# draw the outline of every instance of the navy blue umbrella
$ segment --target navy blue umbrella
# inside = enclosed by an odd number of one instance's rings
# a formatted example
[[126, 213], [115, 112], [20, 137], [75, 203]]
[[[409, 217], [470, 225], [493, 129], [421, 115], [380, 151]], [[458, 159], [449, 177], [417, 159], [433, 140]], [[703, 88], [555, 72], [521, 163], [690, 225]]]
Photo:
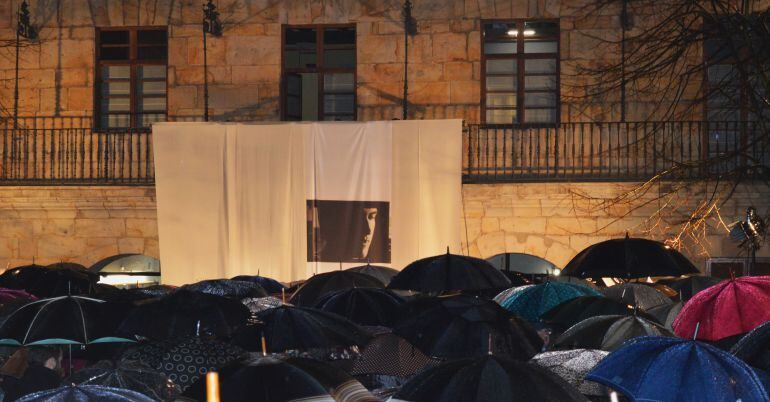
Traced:
[[745, 363], [730, 354], [715, 347], [696, 341], [665, 337], [641, 337], [627, 342], [624, 346], [605, 358], [586, 376], [587, 380], [598, 382], [621, 392], [634, 401], [700, 402], [719, 401], [770, 401], [758, 375]]

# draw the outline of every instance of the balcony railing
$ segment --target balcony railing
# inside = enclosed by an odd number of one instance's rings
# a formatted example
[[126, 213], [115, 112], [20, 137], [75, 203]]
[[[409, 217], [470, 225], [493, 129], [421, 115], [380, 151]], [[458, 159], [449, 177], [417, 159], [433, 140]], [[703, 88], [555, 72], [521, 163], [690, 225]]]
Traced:
[[[508, 125], [466, 125], [463, 134], [463, 181], [467, 183], [546, 181], [640, 181], [668, 171], [677, 166], [671, 177], [684, 178], [699, 178], [733, 171], [737, 168], [751, 166], [750, 172], [766, 174], [770, 169], [770, 134], [754, 123], [685, 121], [687, 122], [568, 123], [546, 128], [521, 128]], [[0, 120], [0, 185], [154, 185], [154, 172], [152, 137], [149, 129], [103, 130], [91, 129], [91, 117], [53, 118], [19, 118], [15, 125], [11, 119]], [[711, 164], [697, 163], [711, 157]]]
[[732, 173], [742, 169], [751, 174], [767, 174], [770, 167], [769, 139], [767, 129], [754, 122], [722, 122], [680, 121], [669, 122], [563, 123], [555, 127], [537, 128], [520, 128], [509, 125], [468, 125], [464, 131], [463, 181], [467, 183], [480, 182], [574, 181], [642, 181], [661, 174], [670, 179], [693, 179]]

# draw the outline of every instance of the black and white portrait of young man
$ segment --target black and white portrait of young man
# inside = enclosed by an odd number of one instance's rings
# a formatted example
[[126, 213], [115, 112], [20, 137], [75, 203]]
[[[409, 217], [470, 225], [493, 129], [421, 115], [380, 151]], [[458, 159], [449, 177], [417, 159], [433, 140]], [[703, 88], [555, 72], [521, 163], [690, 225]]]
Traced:
[[389, 224], [389, 202], [377, 201], [344, 201], [322, 200], [307, 200], [307, 250], [308, 262], [336, 262], [391, 263]]

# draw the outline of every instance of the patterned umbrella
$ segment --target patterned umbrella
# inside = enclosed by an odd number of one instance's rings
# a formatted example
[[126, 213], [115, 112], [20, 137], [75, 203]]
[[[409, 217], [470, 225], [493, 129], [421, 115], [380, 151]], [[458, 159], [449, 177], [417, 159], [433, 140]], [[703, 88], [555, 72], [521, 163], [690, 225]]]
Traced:
[[385, 286], [377, 279], [365, 274], [345, 270], [343, 271], [334, 271], [315, 275], [310, 278], [298, 288], [289, 301], [293, 304], [300, 306], [310, 307], [316, 304], [319, 299], [327, 294], [339, 291], [355, 288], [382, 288]]
[[409, 264], [393, 278], [388, 286], [389, 289], [411, 290], [432, 293], [439, 293], [453, 291], [480, 291], [509, 288], [511, 284], [507, 277], [485, 260], [467, 256], [450, 254], [448, 249], [446, 254], [439, 255], [418, 260]]
[[674, 333], [683, 338], [692, 340], [698, 327], [697, 339], [713, 341], [750, 331], [770, 319], [770, 276], [755, 276], [753, 277], [742, 277], [724, 281], [698, 293], [686, 303], [673, 323]]
[[641, 336], [674, 336], [671, 332], [661, 325], [638, 316], [628, 316], [616, 315], [614, 316], [600, 316], [589, 318], [575, 325], [559, 336], [554, 344], [554, 348], [559, 350], [580, 348], [593, 349], [599, 349], [607, 351], [614, 351], [629, 339]]
[[584, 397], [571, 385], [546, 369], [535, 364], [509, 360], [496, 356], [485, 356], [473, 359], [454, 360], [426, 370], [417, 375], [404, 385], [394, 396], [393, 401], [450, 402], [483, 401], [487, 402], [546, 401], [586, 401]]
[[285, 362], [301, 369], [312, 376], [327, 389], [336, 402], [379, 402], [359, 381], [343, 370], [332, 365], [315, 359], [296, 357], [292, 357], [284, 360]]
[[236, 299], [241, 299], [249, 297], [265, 297], [269, 295], [258, 283], [237, 280], [219, 279], [213, 280], [206, 280], [182, 286], [183, 289]]
[[130, 390], [96, 385], [69, 385], [63, 387], [37, 392], [24, 396], [15, 402], [18, 402], [79, 402], [154, 402], [155, 400], [138, 392]]
[[163, 374], [150, 369], [146, 366], [137, 362], [125, 361], [112, 361], [104, 360], [76, 372], [64, 380], [64, 384], [91, 385], [97, 385], [132, 390], [157, 400], [170, 400], [181, 392], [181, 388]]
[[379, 280], [386, 286], [389, 284], [393, 277], [394, 277], [400, 272], [397, 270], [392, 268], [381, 266], [366, 264], [366, 265], [349, 268], [346, 270], [364, 274], [369, 275]]
[[542, 341], [530, 324], [502, 308], [494, 302], [482, 298], [465, 295], [420, 298], [406, 303], [399, 314], [399, 319], [394, 326], [393, 332], [412, 343], [428, 356], [443, 358], [461, 358], [487, 355], [491, 349], [494, 354], [516, 359], [527, 360], [539, 352], [542, 346]]
[[130, 362], [137, 361], [164, 375], [170, 380], [179, 385], [184, 390], [199, 378], [204, 376], [208, 371], [215, 370], [241, 358], [247, 354], [244, 350], [236, 346], [209, 338], [193, 336], [171, 341], [155, 341], [142, 344], [130, 349], [123, 354], [121, 360]]
[[672, 301], [653, 287], [638, 283], [624, 283], [606, 288], [601, 292], [608, 298], [633, 306], [646, 310], [661, 305], [672, 304]]
[[[269, 402], [300, 401], [335, 402], [329, 394], [323, 384], [301, 368], [288, 362], [271, 357], [252, 357], [232, 364], [218, 370], [220, 382], [220, 392], [221, 400], [232, 402]], [[206, 401], [206, 385], [204, 380], [195, 383], [184, 392], [184, 396], [200, 401]]]
[[633, 400], [642, 401], [693, 402], [742, 401], [769, 401], [768, 395], [754, 370], [737, 358], [712, 346], [699, 342], [686, 339], [651, 337], [645, 337], [632, 340], [604, 359], [587, 375], [586, 379], [598, 382], [621, 392]]
[[509, 311], [533, 323], [539, 322], [542, 315], [549, 310], [558, 305], [566, 301], [582, 296], [599, 296], [600, 293], [590, 288], [574, 284], [559, 282], [548, 282], [536, 285], [515, 293], [500, 302], [500, 305]]
[[541, 353], [532, 358], [531, 362], [546, 368], [564, 379], [579, 390], [583, 395], [598, 396], [605, 396], [610, 393], [605, 387], [599, 384], [585, 379], [586, 374], [592, 370], [609, 352], [599, 350], [585, 349], [577, 349], [565, 351], [553, 351]]
[[413, 345], [404, 339], [392, 333], [383, 333], [375, 336], [362, 350], [352, 367], [351, 374], [358, 376], [365, 375], [381, 375], [397, 377], [404, 379], [412, 376], [426, 367], [438, 364], [440, 360], [428, 357]]
[[644, 318], [654, 320], [654, 317], [633, 308], [624, 303], [601, 296], [583, 296], [566, 301], [556, 306], [542, 315], [541, 320], [556, 330], [562, 332], [576, 324], [588, 318], [603, 315], [632, 315], [636, 314]]
[[241, 303], [245, 305], [253, 315], [263, 311], [273, 308], [278, 307], [285, 304], [281, 299], [270, 296], [265, 297], [255, 298], [246, 298], [241, 300]]

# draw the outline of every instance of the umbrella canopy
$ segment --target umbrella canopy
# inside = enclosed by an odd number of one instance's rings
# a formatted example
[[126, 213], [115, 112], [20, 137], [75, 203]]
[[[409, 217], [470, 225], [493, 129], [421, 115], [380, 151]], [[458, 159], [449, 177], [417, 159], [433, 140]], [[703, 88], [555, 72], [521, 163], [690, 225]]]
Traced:
[[500, 305], [509, 311], [531, 322], [535, 323], [540, 321], [540, 317], [546, 312], [556, 306], [566, 301], [583, 296], [599, 296], [602, 294], [597, 291], [583, 286], [560, 282], [549, 282], [551, 281], [532, 286], [518, 292], [514, 293], [507, 298], [501, 301]]
[[558, 351], [553, 351], [541, 353], [532, 358], [532, 362], [547, 369], [556, 374], [578, 389], [583, 395], [598, 396], [607, 396], [609, 392], [606, 387], [592, 381], [587, 381], [585, 377], [599, 362], [609, 354], [609, 352], [599, 350], [585, 349], [574, 349], [576, 350]]
[[465, 359], [448, 362], [426, 370], [410, 380], [396, 394], [393, 400], [429, 402], [452, 402], [457, 401], [498, 402], [525, 401], [529, 402], [548, 401], [586, 401], [579, 391], [562, 379], [544, 368], [534, 364], [504, 359], [498, 356], [484, 356], [473, 359]]
[[652, 320], [655, 318], [641, 311], [635, 311], [634, 308], [624, 303], [601, 296], [582, 296], [564, 302], [552, 308], [541, 316], [541, 320], [549, 325], [557, 331], [562, 332], [576, 324], [588, 318], [603, 315], [624, 315], [628, 316], [636, 314], [642, 317]]
[[15, 289], [25, 289], [41, 278], [43, 274], [47, 272], [49, 268], [40, 265], [33, 264], [29, 265], [19, 266], [7, 270], [0, 274], [0, 287]]
[[602, 293], [607, 297], [632, 306], [636, 306], [644, 310], [661, 305], [671, 304], [672, 301], [653, 287], [638, 283], [623, 283], [603, 289]]
[[536, 354], [542, 347], [542, 341], [530, 324], [510, 313], [492, 301], [467, 295], [422, 298], [406, 303], [399, 314], [399, 319], [394, 326], [393, 332], [412, 343], [428, 356], [444, 358], [460, 358], [486, 355], [491, 350], [496, 354], [522, 360], [527, 360]]
[[99, 275], [89, 271], [84, 267], [78, 264], [68, 263], [60, 263], [47, 266], [43, 271], [36, 269], [37, 272], [29, 277], [29, 280], [23, 283], [23, 289], [39, 297], [50, 297], [68, 295], [92, 295], [95, 290], [95, 286], [99, 279]]
[[698, 326], [697, 339], [713, 341], [750, 331], [770, 319], [770, 276], [756, 276], [754, 277], [742, 277], [724, 281], [698, 293], [686, 303], [672, 325], [675, 333], [682, 338], [692, 339]]
[[682, 308], [684, 303], [680, 301], [679, 302], [657, 306], [652, 308], [646, 312], [653, 317], [654, 317], [657, 322], [663, 324], [666, 329], [673, 331], [672, 325]]
[[512, 295], [516, 293], [524, 290], [530, 287], [534, 286], [534, 284], [526, 284], [528, 285], [517, 286], [506, 289], [497, 294], [497, 295], [492, 299], [499, 304], [504, 300], [508, 299]]
[[114, 328], [106, 324], [111, 321], [105, 318], [110, 312], [110, 305], [101, 300], [77, 296], [61, 296], [53, 298], [39, 300], [27, 304], [20, 308], [10, 315], [0, 328], [0, 344], [17, 346], [22, 345], [88, 344], [114, 342], [132, 342], [131, 340], [114, 336]]
[[287, 305], [283, 305], [278, 307], [260, 312], [255, 316], [261, 323], [242, 328], [234, 337], [234, 341], [241, 346], [249, 350], [257, 351], [261, 350], [261, 336], [265, 338], [267, 351], [274, 353], [290, 350], [299, 350], [340, 347], [357, 345], [362, 346], [368, 342], [369, 337], [363, 329], [341, 316], [312, 308], [298, 307]]
[[394, 277], [400, 272], [393, 268], [381, 266], [367, 264], [365, 265], [349, 268], [346, 270], [350, 271], [365, 274], [373, 277], [377, 279], [382, 282], [384, 286], [388, 285], [392, 279]]
[[315, 305], [321, 297], [333, 292], [355, 288], [383, 288], [384, 286], [380, 281], [373, 277], [365, 274], [349, 271], [334, 271], [325, 273], [314, 275], [298, 288], [296, 292], [291, 296], [290, 302], [296, 305], [309, 307]]
[[731, 352], [740, 359], [754, 367], [761, 369], [765, 371], [770, 371], [770, 320], [754, 329], [744, 336], [732, 347]]
[[709, 276], [695, 275], [672, 279], [662, 279], [657, 282], [668, 286], [679, 292], [680, 298], [681, 300], [686, 301], [693, 297], [693, 296], [699, 292], [717, 284], [722, 281], [722, 279]]
[[316, 303], [315, 307], [321, 310], [340, 315], [359, 325], [391, 327], [395, 319], [400, 306], [404, 303], [403, 299], [389, 290], [373, 288], [355, 288], [327, 294]]
[[561, 275], [574, 276], [585, 278], [615, 277], [620, 278], [639, 278], [651, 276], [677, 276], [696, 273], [700, 273], [688, 260], [677, 251], [667, 247], [662, 243], [645, 239], [627, 237], [623, 239], [612, 239], [592, 245], [582, 251], [571, 260], [562, 271]]
[[343, 370], [332, 365], [315, 359], [305, 358], [293, 357], [285, 360], [285, 362], [294, 365], [309, 374], [325, 387], [336, 402], [378, 402], [381, 400], [376, 398], [357, 380], [352, 376]]
[[613, 316], [600, 316], [589, 318], [575, 325], [558, 337], [554, 344], [554, 348], [559, 350], [580, 348], [591, 349], [599, 349], [607, 351], [612, 351], [617, 349], [626, 341], [633, 338], [643, 336], [674, 336], [671, 332], [659, 324], [637, 316], [628, 316], [617, 315]]
[[235, 330], [246, 323], [250, 315], [248, 309], [238, 301], [219, 296], [181, 289], [158, 300], [138, 306], [129, 314], [120, 326], [119, 332], [128, 336], [140, 335], [147, 338], [161, 340], [203, 333], [210, 333], [223, 337], [228, 337], [233, 334]]
[[370, 342], [364, 347], [352, 366], [351, 374], [356, 376], [365, 375], [381, 375], [397, 377], [405, 379], [414, 375], [426, 367], [438, 364], [439, 360], [428, 357], [413, 345], [404, 339], [392, 333], [381, 333], [372, 338]]
[[23, 290], [12, 289], [4, 288], [0, 288], [0, 304], [6, 304], [12, 302], [20, 301], [24, 301], [28, 302], [37, 300], [37, 297]]
[[247, 354], [243, 349], [231, 344], [204, 337], [191, 336], [169, 341], [158, 341], [146, 342], [128, 350], [122, 356], [121, 361], [134, 362], [138, 361], [151, 369], [161, 373], [174, 383], [179, 385], [183, 390], [211, 370], [215, 370], [241, 358]]
[[27, 395], [17, 400], [17, 402], [48, 402], [55, 401], [100, 402], [154, 402], [155, 400], [138, 392], [130, 390], [96, 385], [69, 385], [55, 389], [42, 391]]
[[523, 253], [502, 253], [488, 258], [485, 260], [496, 268], [502, 271], [513, 271], [526, 274], [545, 275], [553, 274], [558, 268], [552, 263], [540, 257], [534, 255]]
[[[272, 402], [293, 401], [297, 400], [318, 402], [322, 401], [335, 402], [323, 385], [310, 374], [299, 367], [288, 362], [271, 357], [253, 357], [241, 361], [235, 362], [218, 370], [220, 385], [220, 396], [222, 401], [235, 402]], [[184, 396], [200, 401], [206, 401], [206, 386], [205, 381], [201, 380], [192, 385], [184, 392]]]
[[164, 375], [137, 362], [125, 361], [113, 361], [103, 360], [95, 364], [77, 371], [64, 380], [64, 384], [89, 385], [97, 385], [132, 390], [138, 392], [155, 400], [168, 400], [181, 393], [181, 388], [170, 380]]
[[589, 380], [596, 381], [621, 392], [633, 400], [640, 401], [700, 402], [719, 401], [769, 401], [768, 396], [755, 372], [747, 365], [735, 357], [710, 345], [685, 339], [653, 337], [646, 337], [633, 340], [605, 358], [585, 377]]
[[438, 293], [452, 291], [480, 291], [494, 289], [503, 289], [511, 286], [510, 281], [498, 270], [484, 260], [472, 257], [450, 254], [447, 250], [446, 254], [421, 259], [411, 263], [395, 276], [388, 285], [390, 289], [411, 290], [432, 293]]
[[266, 297], [254, 298], [246, 298], [241, 300], [241, 303], [245, 305], [249, 310], [253, 314], [255, 314], [268, 309], [274, 308], [280, 306], [284, 304], [281, 299], [271, 296]]
[[260, 286], [267, 292], [272, 294], [280, 293], [287, 288], [279, 282], [271, 278], [257, 275], [239, 275], [230, 279], [237, 281], [243, 281], [252, 283], [256, 284]]
[[572, 284], [585, 286], [598, 291], [599, 287], [595, 283], [585, 279], [572, 276], [556, 275], [556, 276], [552, 275], [548, 277], [548, 280], [559, 282], [563, 282]]
[[237, 280], [219, 279], [213, 280], [206, 280], [182, 286], [181, 289], [200, 292], [213, 295], [237, 299], [241, 299], [249, 297], [265, 297], [269, 295], [261, 286], [255, 283]]

